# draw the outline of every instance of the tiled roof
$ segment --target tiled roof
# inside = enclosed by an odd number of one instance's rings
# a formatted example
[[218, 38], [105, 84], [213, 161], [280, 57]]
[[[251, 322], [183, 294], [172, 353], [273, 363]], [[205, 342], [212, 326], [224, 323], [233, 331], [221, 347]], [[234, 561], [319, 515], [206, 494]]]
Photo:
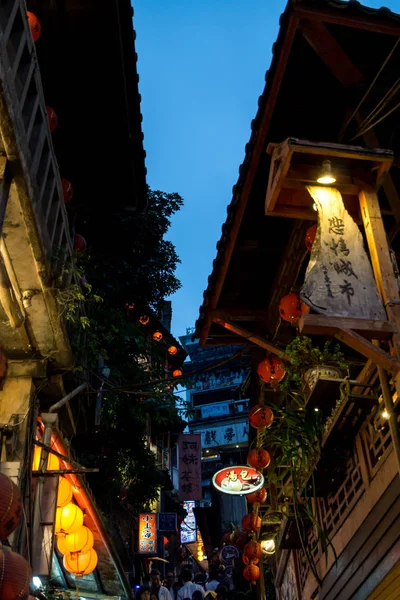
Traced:
[[280, 53], [285, 39], [290, 16], [294, 10], [304, 8], [314, 10], [331, 8], [342, 13], [347, 19], [356, 19], [364, 16], [383, 19], [389, 22], [400, 23], [400, 14], [393, 13], [390, 9], [383, 7], [376, 9], [367, 7], [354, 0], [345, 1], [339, 0], [288, 0], [288, 3], [279, 20], [280, 27], [277, 39], [272, 48], [272, 59], [270, 67], [266, 72], [264, 89], [258, 100], [258, 109], [255, 117], [251, 123], [251, 136], [245, 147], [245, 157], [239, 168], [238, 180], [232, 189], [232, 199], [227, 208], [227, 218], [222, 227], [221, 237], [216, 246], [217, 254], [212, 266], [212, 271], [208, 279], [208, 284], [203, 296], [203, 302], [200, 308], [193, 339], [199, 338], [206, 319], [207, 311], [214, 293], [219, 273], [235, 217], [236, 210], [241, 198], [242, 191], [248, 174], [250, 164], [254, 156], [254, 149], [259, 133], [259, 129], [266, 104], [272, 89]]

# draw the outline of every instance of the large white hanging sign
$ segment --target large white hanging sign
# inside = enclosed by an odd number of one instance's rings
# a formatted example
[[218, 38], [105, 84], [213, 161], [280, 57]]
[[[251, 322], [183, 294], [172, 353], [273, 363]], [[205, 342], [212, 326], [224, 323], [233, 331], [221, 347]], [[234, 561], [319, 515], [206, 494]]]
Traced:
[[346, 210], [340, 193], [337, 189], [317, 186], [307, 186], [318, 210], [318, 228], [303, 286], [300, 293], [301, 299], [317, 312], [328, 316], [355, 317], [376, 320], [385, 320], [386, 316], [382, 303], [378, 294], [370, 263], [364, 247], [362, 235], [357, 225]]
[[215, 488], [219, 491], [227, 494], [236, 495], [246, 495], [257, 491], [264, 485], [264, 478], [262, 474], [253, 468], [246, 466], [236, 466], [234, 467], [227, 467], [214, 474], [212, 482]]

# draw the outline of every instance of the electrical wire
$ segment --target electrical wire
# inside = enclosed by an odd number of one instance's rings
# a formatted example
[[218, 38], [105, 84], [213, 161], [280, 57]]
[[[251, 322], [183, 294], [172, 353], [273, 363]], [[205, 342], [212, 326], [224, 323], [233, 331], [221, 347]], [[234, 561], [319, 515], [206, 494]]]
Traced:
[[[87, 394], [108, 393], [106, 392], [117, 391], [140, 395], [149, 395], [155, 392], [143, 392], [138, 390], [137, 392], [131, 391], [130, 388], [140, 387], [144, 387], [172, 382], [177, 382], [177, 380], [183, 380], [193, 376], [217, 369], [223, 365], [234, 360], [245, 353], [245, 352], [249, 347], [247, 344], [245, 347], [233, 355], [215, 364], [187, 373], [186, 377], [182, 377], [178, 378], [174, 377], [166, 378], [144, 382], [121, 385], [113, 387], [112, 385], [107, 389], [101, 389], [84, 392]], [[109, 386], [111, 384], [105, 380], [105, 381]]]
[[363, 130], [356, 134], [350, 141], [352, 141], [357, 138], [366, 133], [377, 125], [395, 111], [400, 108], [400, 102], [399, 102], [380, 118], [368, 126]]
[[353, 111], [343, 127], [341, 133], [339, 137], [340, 142], [343, 138], [345, 133], [350, 123], [358, 112], [361, 107], [370, 93], [379, 77], [392, 56], [400, 42], [400, 38], [398, 38], [395, 43], [385, 60], [381, 66], [367, 90], [356, 107]]

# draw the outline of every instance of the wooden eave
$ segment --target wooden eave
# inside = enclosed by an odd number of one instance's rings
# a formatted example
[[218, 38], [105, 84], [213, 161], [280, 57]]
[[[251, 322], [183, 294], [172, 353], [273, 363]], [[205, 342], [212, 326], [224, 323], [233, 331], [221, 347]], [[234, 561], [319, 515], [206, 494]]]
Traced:
[[[245, 302], [242, 307], [228, 301], [221, 304], [221, 294], [225, 286], [228, 270], [232, 268], [233, 252], [237, 253], [239, 238], [249, 200], [254, 191], [254, 182], [259, 175], [260, 164], [267, 168], [264, 158], [267, 142], [273, 142], [278, 128], [285, 129], [274, 112], [282, 101], [282, 85], [287, 95], [288, 70], [295, 59], [291, 54], [294, 41], [302, 37], [314, 51], [325, 68], [325, 72], [347, 92], [354, 105], [370, 81], [341, 46], [332, 32], [331, 25], [391, 36], [400, 35], [400, 17], [388, 11], [369, 9], [358, 4], [321, 0], [301, 0], [294, 3], [290, 1], [281, 18], [281, 28], [274, 49], [274, 54], [265, 89], [259, 101], [260, 110], [252, 124], [252, 136], [246, 148], [246, 155], [228, 212], [228, 217], [224, 227], [213, 272], [209, 280], [195, 335], [200, 338], [201, 345], [217, 343], [212, 331], [222, 335], [222, 331], [216, 325], [221, 313], [230, 316], [230, 321], [239, 326], [243, 325], [252, 334], [265, 336], [266, 325], [273, 324], [272, 314], [277, 312], [277, 294], [282, 294], [282, 282], [295, 281], [304, 255], [304, 233], [316, 216], [304, 183], [311, 183], [318, 165], [309, 165], [309, 181], [299, 178], [295, 171], [290, 172], [281, 191], [282, 198], [267, 215], [288, 217], [293, 226], [295, 240], [289, 235], [286, 248], [277, 255], [274, 247], [274, 260], [281, 261], [275, 275], [270, 275], [270, 303], [263, 308], [255, 307], [253, 319], [245, 316], [253, 310]], [[383, 189], [390, 206], [383, 206], [382, 214], [400, 221], [400, 202], [391, 173], [385, 178], [394, 158], [383, 151], [378, 179], [373, 174], [371, 184], [383, 184]], [[360, 188], [358, 181], [350, 178], [345, 164], [340, 175], [340, 187], [350, 213], [360, 222], [357, 196]], [[363, 138], [364, 143], [379, 150], [379, 143], [372, 129]], [[361, 169], [360, 174], [364, 182], [370, 169]], [[371, 157], [365, 149], [366, 160], [371, 162]], [[393, 229], [394, 236], [400, 228], [397, 224]], [[278, 144], [286, 137], [278, 134]], [[339, 133], [336, 141], [342, 139]]]
[[331, 143], [312, 143], [306, 140], [289, 138], [280, 144], [269, 144], [267, 150], [271, 157], [271, 166], [265, 202], [265, 212], [267, 216], [280, 216], [298, 219], [312, 219], [312, 202], [305, 185], [317, 185], [317, 181], [324, 159], [330, 159], [336, 182], [332, 185], [340, 191], [345, 198], [347, 208], [355, 220], [359, 220], [359, 205], [358, 196], [363, 186], [368, 185], [378, 189], [386, 176], [394, 160], [393, 151], [378, 148], [374, 149]]

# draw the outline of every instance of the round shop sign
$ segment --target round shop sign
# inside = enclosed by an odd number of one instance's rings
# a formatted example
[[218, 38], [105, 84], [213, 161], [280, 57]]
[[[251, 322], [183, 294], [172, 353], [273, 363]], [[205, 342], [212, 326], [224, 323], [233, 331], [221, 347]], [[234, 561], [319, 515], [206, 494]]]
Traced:
[[235, 467], [228, 467], [221, 470], [214, 474], [212, 482], [215, 488], [220, 492], [233, 495], [246, 495], [258, 491], [264, 484], [264, 478], [262, 474], [253, 468], [246, 466], [237, 466]]

